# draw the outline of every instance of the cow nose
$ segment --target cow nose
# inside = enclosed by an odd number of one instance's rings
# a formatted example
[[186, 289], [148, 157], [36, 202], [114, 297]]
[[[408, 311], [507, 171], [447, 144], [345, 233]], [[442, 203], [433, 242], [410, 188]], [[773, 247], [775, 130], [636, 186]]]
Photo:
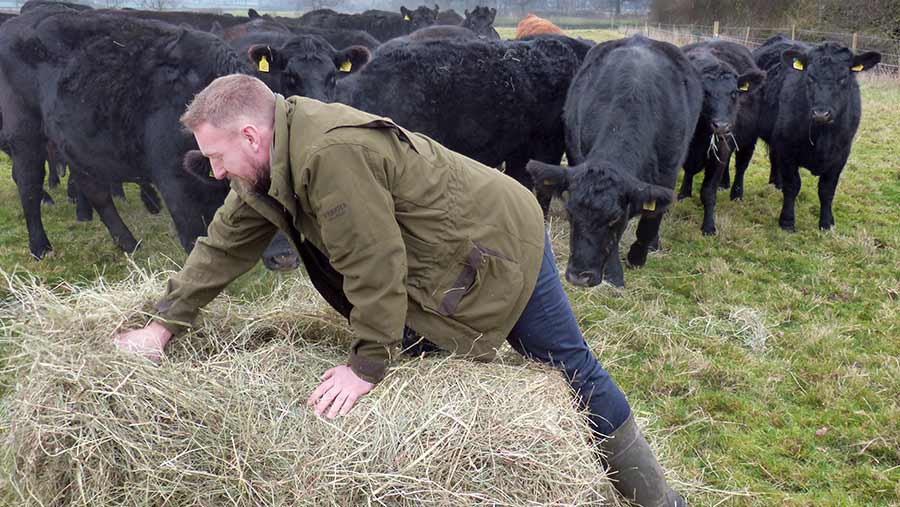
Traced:
[[272, 271], [291, 271], [296, 269], [299, 265], [299, 260], [297, 256], [292, 254], [280, 254], [269, 257], [264, 256], [264, 264], [266, 268]]
[[827, 110], [814, 109], [811, 113], [812, 120], [818, 125], [822, 125], [830, 123], [833, 121], [833, 116], [831, 111], [826, 109]]
[[717, 134], [727, 134], [731, 132], [732, 126], [730, 122], [724, 121], [713, 121], [712, 124], [713, 131]]
[[588, 271], [576, 272], [570, 269], [567, 269], [566, 274], [566, 279], [573, 285], [580, 287], [590, 287], [599, 284], [602, 280], [602, 276], [593, 271]]

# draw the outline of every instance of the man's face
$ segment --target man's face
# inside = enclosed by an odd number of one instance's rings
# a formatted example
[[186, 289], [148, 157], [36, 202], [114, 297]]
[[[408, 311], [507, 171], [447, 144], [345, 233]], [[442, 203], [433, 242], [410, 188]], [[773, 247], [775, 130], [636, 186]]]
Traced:
[[264, 192], [268, 189], [269, 177], [268, 145], [261, 139], [256, 130], [249, 126], [231, 129], [219, 128], [203, 122], [194, 129], [194, 136], [203, 155], [209, 159], [214, 177], [219, 180], [236, 178], [257, 192]]

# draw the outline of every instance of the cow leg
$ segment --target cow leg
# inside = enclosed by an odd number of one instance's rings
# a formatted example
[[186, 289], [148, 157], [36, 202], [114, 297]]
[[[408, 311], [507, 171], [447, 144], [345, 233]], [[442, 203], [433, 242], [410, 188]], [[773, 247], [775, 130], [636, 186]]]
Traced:
[[628, 264], [632, 267], [640, 267], [645, 264], [650, 246], [654, 243], [658, 243], [658, 235], [663, 213], [656, 213], [652, 215], [642, 215], [639, 221], [636, 233], [636, 240], [630, 248], [627, 257]]
[[769, 151], [770, 169], [769, 183], [774, 185], [777, 190], [782, 190], [783, 186], [783, 176], [781, 172], [781, 168], [778, 167], [776, 154], [775, 154], [773, 149], [770, 147]]
[[33, 257], [41, 260], [52, 248], [42, 223], [41, 212], [41, 205], [43, 190], [45, 151], [41, 148], [34, 150], [13, 149], [13, 163], [12, 174], [18, 190], [29, 236], [29, 249]]
[[819, 179], [818, 186], [818, 192], [820, 203], [820, 210], [819, 227], [823, 230], [830, 230], [835, 223], [832, 211], [832, 204], [840, 174], [840, 170], [831, 170], [822, 175]]
[[51, 206], [55, 205], [55, 202], [50, 194], [46, 191], [42, 189], [42, 191], [41, 204], [45, 206]]
[[79, 190], [96, 210], [101, 220], [107, 228], [117, 245], [128, 254], [136, 250], [138, 243], [135, 239], [126, 225], [122, 220], [113, 202], [110, 188], [113, 187], [106, 182], [99, 182], [91, 178], [82, 176], [78, 178]]
[[702, 142], [694, 139], [689, 148], [688, 154], [683, 165], [684, 170], [684, 174], [681, 187], [677, 197], [678, 201], [692, 196], [693, 179], [695, 175], [701, 171], [704, 163], [705, 155], [705, 151], [701, 148]]
[[118, 198], [124, 201], [126, 197], [124, 192], [123, 183], [119, 182], [114, 182], [109, 184], [109, 191], [112, 197]]
[[162, 210], [162, 205], [159, 194], [158, 194], [151, 184], [140, 184], [140, 196], [146, 210], [151, 214], [157, 215]]
[[67, 186], [67, 192], [70, 202], [74, 202], [76, 205], [76, 221], [81, 222], [90, 222], [93, 218], [93, 208], [85, 195], [79, 188], [77, 183], [77, 179], [74, 175], [70, 174]]
[[783, 206], [779, 220], [779, 224], [781, 228], [789, 232], [795, 232], [795, 201], [800, 191], [801, 183], [799, 168], [796, 164], [779, 164], [777, 169], [781, 175], [783, 186]]
[[703, 183], [701, 190], [701, 199], [704, 209], [704, 214], [703, 223], [701, 228], [703, 235], [715, 235], [717, 232], [715, 224], [715, 209], [717, 201], [717, 192], [723, 173], [727, 168], [728, 161], [730, 157], [727, 146], [722, 146], [726, 143], [720, 143], [720, 148], [722, 151], [722, 160], [714, 159], [707, 159], [706, 164]]
[[731, 200], [742, 200], [744, 192], [744, 180], [745, 174], [753, 155], [755, 148], [755, 144], [750, 144], [749, 146], [740, 148], [735, 154], [735, 175], [731, 190], [730, 196]]

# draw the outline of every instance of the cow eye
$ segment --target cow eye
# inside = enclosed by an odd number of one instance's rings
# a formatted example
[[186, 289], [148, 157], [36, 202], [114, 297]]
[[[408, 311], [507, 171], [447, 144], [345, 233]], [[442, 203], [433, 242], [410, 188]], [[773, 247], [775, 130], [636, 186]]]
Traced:
[[738, 95], [738, 92], [735, 90], [730, 93], [732, 99], [736, 99]]

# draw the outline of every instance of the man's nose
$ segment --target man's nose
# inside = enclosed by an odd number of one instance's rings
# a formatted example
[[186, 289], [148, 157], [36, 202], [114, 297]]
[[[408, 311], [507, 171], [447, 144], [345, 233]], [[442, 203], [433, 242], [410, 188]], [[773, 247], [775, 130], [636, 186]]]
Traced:
[[213, 164], [212, 167], [213, 176], [218, 180], [223, 180], [226, 176], [226, 172], [223, 166], [218, 164]]

